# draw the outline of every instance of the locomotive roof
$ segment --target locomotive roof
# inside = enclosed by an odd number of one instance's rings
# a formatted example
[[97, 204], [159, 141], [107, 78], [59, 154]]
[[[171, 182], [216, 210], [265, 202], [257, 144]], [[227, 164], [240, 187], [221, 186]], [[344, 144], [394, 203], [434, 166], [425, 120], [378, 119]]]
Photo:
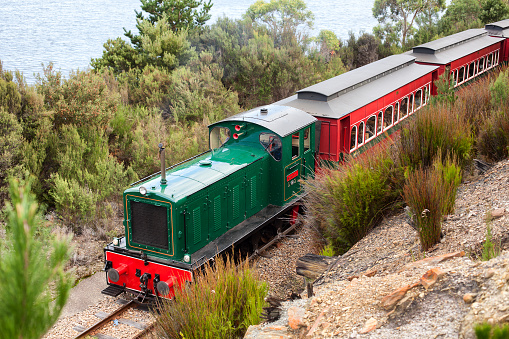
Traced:
[[489, 32], [490, 35], [493, 35], [503, 37], [509, 37], [509, 19], [505, 19], [500, 21], [488, 24], [485, 25], [485, 29]]
[[[299, 109], [295, 108], [272, 104], [270, 105], [258, 107], [245, 112], [240, 113], [225, 119], [211, 126], [218, 124], [225, 121], [230, 121], [249, 122], [261, 126], [270, 130], [283, 137], [287, 136], [300, 129], [316, 121], [314, 117]], [[267, 109], [267, 113], [263, 113], [261, 109]]]
[[394, 55], [375, 62], [302, 90], [298, 94], [280, 101], [275, 104], [297, 108], [316, 116], [338, 119], [416, 80], [438, 68], [437, 66], [421, 65], [415, 63], [415, 58], [407, 55]]
[[435, 64], [444, 65], [473, 53], [487, 47], [500, 42], [498, 38], [488, 36], [488, 32], [484, 29], [471, 29], [414, 47], [413, 50], [405, 53], [407, 55], [416, 57], [416, 61]]

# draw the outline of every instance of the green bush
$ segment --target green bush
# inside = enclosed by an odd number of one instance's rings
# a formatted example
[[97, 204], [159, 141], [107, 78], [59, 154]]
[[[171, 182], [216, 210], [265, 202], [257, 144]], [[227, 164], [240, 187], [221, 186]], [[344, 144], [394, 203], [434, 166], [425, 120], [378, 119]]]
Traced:
[[22, 128], [16, 117], [13, 113], [9, 113], [5, 108], [0, 107], [0, 207], [7, 194], [6, 186], [8, 176], [15, 174], [21, 170], [22, 166], [21, 162], [22, 158], [22, 149], [23, 145]]
[[484, 243], [483, 244], [483, 250], [481, 256], [481, 260], [486, 261], [487, 261], [500, 255], [501, 250], [500, 245], [500, 243], [493, 242], [491, 231], [490, 221], [487, 221], [486, 235], [486, 239]]
[[476, 325], [474, 329], [477, 339], [509, 339], [509, 325], [506, 324], [501, 326], [493, 326], [489, 324], [485, 323]]
[[307, 189], [306, 208], [314, 218], [320, 222], [325, 235], [337, 254], [341, 254], [345, 252], [358, 241], [364, 237], [382, 219], [384, 212], [396, 207], [396, 202], [400, 200], [400, 193], [402, 176], [390, 155], [392, 151], [388, 145], [379, 145], [369, 151], [341, 166], [336, 170], [324, 170], [313, 179], [309, 179], [305, 184]]
[[509, 80], [507, 72], [507, 69], [503, 71], [500, 71], [497, 78], [492, 85], [488, 86], [491, 93], [491, 102], [495, 110], [499, 110], [501, 106], [503, 107], [507, 107], [508, 100], [509, 96]]
[[438, 104], [428, 106], [418, 112], [410, 122], [402, 127], [399, 150], [401, 165], [414, 169], [421, 167], [426, 168], [431, 166], [435, 158], [441, 149], [442, 162], [448, 156], [455, 156], [461, 167], [466, 165], [472, 154], [473, 140], [469, 123], [459, 114], [454, 111], [447, 105]]
[[176, 290], [176, 296], [173, 300], [160, 303], [156, 323], [157, 321], [156, 332], [160, 337], [169, 338], [205, 339], [222, 338], [241, 338], [249, 326], [260, 322], [260, 318], [267, 290], [266, 283], [259, 281], [255, 271], [250, 267], [247, 259], [237, 265], [229, 256], [225, 259], [217, 257], [214, 266], [207, 263], [202, 272], [196, 273], [194, 277], [194, 282], [190, 285]]

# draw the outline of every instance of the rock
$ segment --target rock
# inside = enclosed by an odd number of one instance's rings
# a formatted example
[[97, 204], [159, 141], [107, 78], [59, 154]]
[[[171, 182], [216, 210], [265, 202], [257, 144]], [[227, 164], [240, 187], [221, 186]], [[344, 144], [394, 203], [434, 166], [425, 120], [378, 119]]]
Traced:
[[288, 309], [288, 323], [291, 329], [298, 329], [301, 327], [305, 326], [304, 321], [305, 309], [300, 307], [294, 306], [293, 306]]
[[445, 274], [446, 273], [439, 268], [434, 268], [429, 270], [420, 278], [420, 282], [422, 286], [423, 286], [427, 289], [435, 284], [437, 280]]
[[488, 279], [494, 276], [495, 272], [495, 270], [491, 269], [487, 269], [489, 270], [486, 270], [485, 274], [485, 278]]
[[420, 284], [420, 282], [414, 284], [405, 286], [398, 289], [381, 299], [381, 305], [384, 309], [389, 310], [390, 310], [395, 307], [398, 302], [404, 297], [408, 290]]
[[489, 211], [486, 215], [487, 219], [489, 219], [489, 221], [494, 220], [500, 218], [506, 214], [506, 210], [503, 208], [498, 208], [500, 209], [496, 209]]
[[364, 326], [359, 332], [359, 334], [364, 334], [369, 332], [377, 328], [378, 323], [376, 319], [372, 318], [371, 318], [367, 320]]
[[314, 332], [315, 332], [320, 325], [323, 319], [325, 312], [326, 314], [329, 310], [328, 306], [327, 308], [324, 309], [317, 318], [315, 322], [307, 334], [308, 337], [313, 337]]
[[251, 325], [246, 332], [244, 339], [289, 339], [290, 337], [288, 334], [287, 328], [283, 326], [272, 326], [261, 329], [261, 325]]
[[473, 302], [477, 296], [477, 294], [475, 293], [466, 293], [465, 295], [464, 293], [463, 299], [465, 303], [469, 304]]
[[455, 252], [437, 256], [423, 259], [415, 262], [410, 263], [406, 265], [406, 268], [409, 268], [416, 267], [422, 264], [429, 264], [434, 265], [446, 260], [456, 257], [461, 257], [465, 255], [465, 251], [457, 251], [459, 252]]

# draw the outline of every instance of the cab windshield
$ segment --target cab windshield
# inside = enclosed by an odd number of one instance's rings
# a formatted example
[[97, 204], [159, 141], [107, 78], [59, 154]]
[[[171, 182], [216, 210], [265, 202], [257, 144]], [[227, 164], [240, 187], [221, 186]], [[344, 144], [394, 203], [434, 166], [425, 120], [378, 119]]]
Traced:
[[218, 127], [215, 127], [210, 131], [209, 142], [210, 149], [213, 151], [220, 148], [229, 140], [230, 136], [230, 131], [228, 128], [224, 127], [216, 126]]

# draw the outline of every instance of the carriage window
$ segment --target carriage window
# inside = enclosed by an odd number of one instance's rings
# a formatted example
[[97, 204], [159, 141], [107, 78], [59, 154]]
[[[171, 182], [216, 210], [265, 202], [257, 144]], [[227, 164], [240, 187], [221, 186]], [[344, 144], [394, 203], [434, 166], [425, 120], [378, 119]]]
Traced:
[[373, 115], [374, 116], [369, 117], [366, 123], [366, 133], [365, 140], [367, 140], [371, 138], [375, 135], [376, 119], [377, 118]]
[[401, 105], [401, 110], [400, 108], [401, 116], [402, 118], [406, 117], [408, 112], [408, 99], [407, 97], [403, 99], [402, 98]]
[[217, 149], [224, 145], [228, 140], [230, 136], [230, 131], [228, 128], [224, 127], [214, 127], [211, 131], [209, 137], [209, 145], [211, 150]]
[[458, 83], [460, 84], [462, 83], [464, 79], [465, 67], [461, 67], [459, 70], [458, 77]]
[[385, 110], [384, 115], [384, 130], [392, 125], [393, 117], [393, 108], [392, 106], [388, 106]]
[[378, 114], [377, 129], [377, 134], [379, 134], [382, 130], [382, 118], [383, 120], [382, 115], [384, 114], [380, 111]]
[[261, 133], [259, 137], [260, 142], [263, 147], [276, 161], [280, 161], [282, 157], [282, 144], [281, 140], [276, 134], [270, 133]]
[[453, 77], [453, 83], [455, 87], [457, 83], [457, 71], [455, 70], [451, 73], [452, 79]]
[[394, 115], [395, 123], [397, 123], [399, 119], [399, 102], [396, 102], [394, 108], [395, 106]]
[[428, 96], [429, 92], [428, 87], [427, 85], [426, 87], [424, 87], [423, 103], [423, 105], [426, 105], [428, 101]]
[[477, 75], [479, 72], [479, 60], [476, 60], [475, 63], [475, 74]]
[[487, 57], [487, 61], [486, 68], [491, 68], [492, 66], [492, 54], [491, 54]]
[[351, 137], [350, 150], [356, 149], [355, 148], [356, 144], [357, 132], [357, 126], [353, 126], [351, 132]]
[[364, 122], [361, 122], [359, 125], [359, 130], [357, 139], [357, 143], [359, 146], [363, 144], [364, 128]]
[[308, 127], [304, 132], [304, 152], [308, 151], [310, 148], [310, 127]]
[[294, 159], [298, 157], [299, 156], [300, 138], [299, 132], [292, 134], [292, 159]]
[[495, 65], [498, 65], [499, 63], [499, 50], [497, 50], [494, 55], [495, 55], [495, 62], [494, 60]]
[[473, 61], [471, 64], [470, 62], [469, 69], [469, 78], [473, 77], [475, 73], [475, 64]]
[[413, 100], [414, 96], [412, 93], [409, 97], [408, 108], [409, 113], [410, 115], [413, 111]]
[[480, 72], [484, 71], [484, 65], [485, 59], [484, 57], [480, 59], [479, 64], [479, 72]]
[[416, 110], [419, 109], [422, 103], [422, 90], [418, 90], [415, 94], [415, 108]]

